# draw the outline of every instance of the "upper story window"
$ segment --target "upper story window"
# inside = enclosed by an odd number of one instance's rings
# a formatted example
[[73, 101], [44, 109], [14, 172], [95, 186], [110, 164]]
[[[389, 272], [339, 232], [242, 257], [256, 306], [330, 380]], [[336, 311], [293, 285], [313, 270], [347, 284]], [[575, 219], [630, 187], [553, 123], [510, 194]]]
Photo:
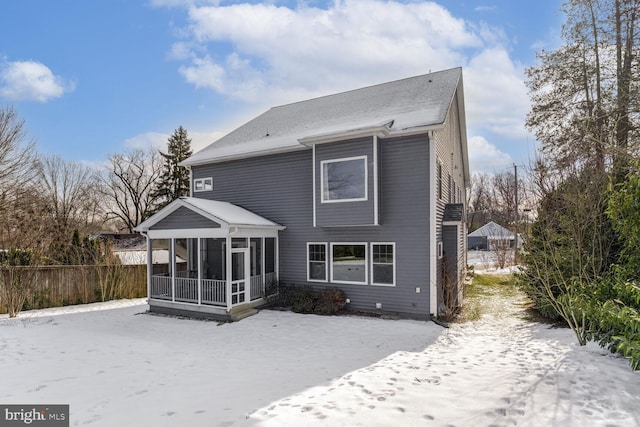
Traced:
[[368, 199], [367, 188], [367, 156], [354, 157], [322, 161], [321, 164], [321, 181], [322, 203], [335, 202], [364, 201]]
[[194, 192], [211, 191], [213, 190], [213, 179], [210, 177], [206, 178], [194, 179]]

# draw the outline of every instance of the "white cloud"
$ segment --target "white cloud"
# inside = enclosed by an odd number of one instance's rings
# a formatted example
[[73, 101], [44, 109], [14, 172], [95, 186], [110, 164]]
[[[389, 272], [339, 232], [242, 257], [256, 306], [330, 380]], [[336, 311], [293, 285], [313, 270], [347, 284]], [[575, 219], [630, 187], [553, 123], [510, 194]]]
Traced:
[[[188, 37], [173, 45], [169, 57], [183, 61], [179, 71], [186, 81], [199, 88], [206, 88], [228, 97], [255, 104], [276, 105], [442, 69], [463, 66], [469, 130], [486, 131], [506, 137], [521, 137], [525, 135], [523, 123], [529, 103], [522, 67], [512, 61], [505, 45], [507, 38], [503, 30], [482, 24], [469, 23], [454, 16], [441, 5], [430, 2], [401, 3], [396, 1], [360, 0], [346, 0], [333, 3], [326, 9], [301, 5], [294, 9], [283, 6], [243, 3], [226, 6], [192, 6], [188, 8]], [[233, 49], [222, 56], [215, 51], [222, 43], [228, 43]]]
[[[294, 8], [264, 3], [252, 4], [245, 2], [221, 6], [216, 3], [162, 0], [176, 5], [181, 3], [188, 12], [187, 25], [180, 29], [178, 39], [167, 56], [180, 62], [179, 72], [185, 80], [196, 87], [212, 90], [232, 100], [240, 100], [259, 109], [327, 94], [459, 66], [463, 66], [468, 133], [477, 150], [471, 162], [472, 170], [484, 169], [511, 164], [511, 156], [500, 150], [520, 151], [511, 141], [527, 138], [524, 123], [529, 104], [523, 66], [510, 58], [510, 40], [504, 30], [481, 22], [466, 21], [453, 15], [444, 6], [431, 2], [411, 2], [368, 0], [336, 0], [324, 8], [309, 6], [302, 2]], [[489, 12], [491, 7], [483, 7], [481, 12]]]
[[[266, 4], [237, 4], [221, 7], [189, 7], [189, 29], [192, 39], [178, 42], [173, 48], [171, 56], [191, 59], [179, 69], [186, 80], [197, 87], [209, 88], [229, 97], [255, 103], [267, 98], [272, 105], [428, 72], [462, 65], [465, 60], [462, 51], [468, 48], [476, 49], [482, 46], [481, 37], [467, 26], [463, 20], [453, 17], [443, 6], [428, 2], [403, 4], [395, 1], [347, 0], [333, 3], [328, 9], [300, 6], [296, 9]], [[213, 50], [220, 43], [229, 43], [233, 48], [233, 53], [215, 57]], [[196, 43], [201, 48], [210, 48], [208, 53], [199, 52]]]
[[199, 132], [189, 132], [189, 136], [192, 140], [191, 147], [194, 154], [220, 138], [228, 132], [213, 131], [209, 132]]
[[489, 142], [482, 136], [473, 136], [468, 139], [468, 150], [470, 169], [476, 172], [485, 172], [490, 173], [504, 168], [513, 164], [513, 161], [510, 155], [501, 151], [494, 145]]
[[472, 132], [484, 129], [501, 136], [513, 138], [523, 138], [527, 135], [524, 123], [529, 106], [529, 101], [523, 69], [514, 64], [505, 48], [499, 47], [487, 48], [471, 59], [464, 71], [464, 79], [467, 119], [469, 128]]
[[45, 65], [41, 63], [33, 61], [16, 61], [14, 62], [4, 62], [0, 63], [0, 96], [12, 100], [18, 100], [46, 102], [51, 99], [61, 97], [65, 92], [69, 92], [75, 90], [75, 84], [71, 82], [65, 82], [61, 77], [54, 75], [50, 69]]
[[131, 137], [125, 140], [124, 143], [125, 148], [130, 149], [141, 149], [145, 150], [151, 148], [161, 150], [166, 150], [167, 145], [167, 141], [170, 135], [156, 132], [148, 132]]

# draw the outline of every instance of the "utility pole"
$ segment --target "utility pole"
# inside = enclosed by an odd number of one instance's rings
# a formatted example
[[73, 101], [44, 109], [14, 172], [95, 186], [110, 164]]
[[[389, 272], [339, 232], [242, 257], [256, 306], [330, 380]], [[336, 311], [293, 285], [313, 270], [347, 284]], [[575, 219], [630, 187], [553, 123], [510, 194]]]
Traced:
[[514, 162], [514, 170], [515, 192], [515, 239], [514, 244], [515, 242], [514, 249], [514, 264], [517, 264], [518, 260], [518, 243], [519, 215], [518, 184], [518, 177], [517, 166]]

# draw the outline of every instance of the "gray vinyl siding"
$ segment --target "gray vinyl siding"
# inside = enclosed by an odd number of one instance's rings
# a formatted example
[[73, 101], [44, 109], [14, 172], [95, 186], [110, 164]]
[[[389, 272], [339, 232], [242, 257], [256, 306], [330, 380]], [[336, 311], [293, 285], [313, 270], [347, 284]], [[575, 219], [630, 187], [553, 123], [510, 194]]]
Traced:
[[[321, 227], [325, 226], [374, 225], [374, 192], [373, 137], [368, 138], [335, 143], [316, 145], [315, 149], [316, 165], [316, 180], [315, 184], [316, 192], [316, 225]], [[361, 201], [322, 203], [322, 161], [353, 157], [366, 156], [367, 172], [367, 201]]]
[[[379, 140], [380, 211], [384, 213], [384, 221], [378, 226], [313, 227], [313, 196], [312, 149], [307, 150], [193, 167], [193, 179], [213, 176], [215, 184], [213, 191], [198, 196], [234, 203], [287, 227], [279, 233], [280, 280], [285, 283], [308, 284], [316, 288], [337, 287], [343, 289], [351, 302], [349, 309], [374, 311], [377, 303], [382, 303], [383, 311], [403, 313], [426, 318], [429, 312], [429, 141], [426, 135], [404, 138]], [[394, 242], [396, 250], [396, 287], [325, 283], [307, 283], [307, 242], [326, 242], [330, 253], [330, 242], [366, 243], [369, 256], [367, 268], [370, 269], [371, 242], [388, 243]], [[372, 147], [371, 140], [360, 148]], [[348, 149], [359, 149], [356, 144]], [[363, 154], [359, 152], [344, 157]], [[370, 206], [366, 212], [374, 210]]]
[[[438, 198], [436, 191], [436, 241], [443, 242], [442, 229], [442, 222], [445, 206], [451, 199], [451, 203], [464, 203], [466, 213], [466, 192], [464, 178], [463, 164], [462, 137], [459, 122], [459, 115], [458, 104], [455, 97], [449, 110], [444, 128], [435, 132], [433, 139], [436, 144], [436, 156], [442, 165], [442, 198]], [[440, 266], [436, 269], [437, 273], [438, 295], [442, 293], [442, 270]], [[459, 256], [462, 260], [462, 264], [466, 266], [466, 254], [463, 243]], [[454, 193], [454, 184], [456, 189], [463, 189]]]
[[184, 207], [180, 207], [175, 211], [152, 227], [150, 229], [157, 230], [186, 229], [215, 228], [220, 228], [220, 224], [212, 221]]

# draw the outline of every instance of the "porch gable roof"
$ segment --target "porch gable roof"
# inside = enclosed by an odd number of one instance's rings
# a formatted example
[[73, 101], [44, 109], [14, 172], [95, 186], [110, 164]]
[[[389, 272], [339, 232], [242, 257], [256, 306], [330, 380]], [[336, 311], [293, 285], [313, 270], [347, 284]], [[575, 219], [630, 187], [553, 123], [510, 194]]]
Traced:
[[225, 229], [238, 228], [282, 230], [287, 227], [285, 227], [241, 207], [228, 202], [209, 200], [192, 197], [182, 197], [173, 201], [158, 212], [140, 224], [134, 230], [145, 233], [153, 229], [153, 227], [181, 208], [185, 208], [211, 221], [212, 227]]

